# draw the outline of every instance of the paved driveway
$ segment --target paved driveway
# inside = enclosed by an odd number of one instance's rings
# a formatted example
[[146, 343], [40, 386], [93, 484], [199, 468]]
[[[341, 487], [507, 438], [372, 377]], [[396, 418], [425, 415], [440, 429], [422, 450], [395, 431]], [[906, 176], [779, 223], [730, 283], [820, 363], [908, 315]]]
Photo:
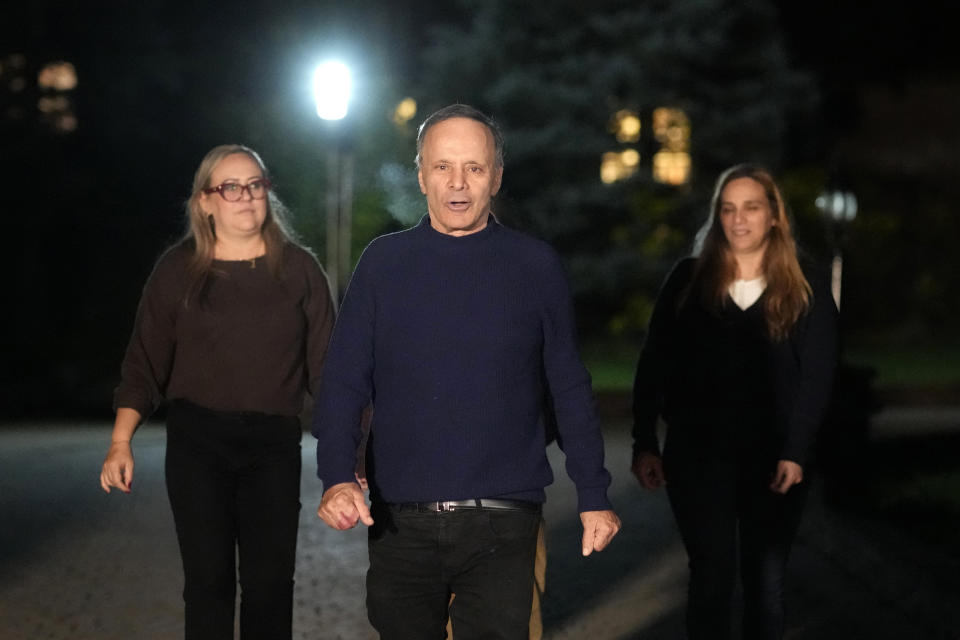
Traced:
[[[106, 423], [0, 427], [0, 640], [72, 639], [168, 639], [182, 636], [181, 574], [172, 520], [162, 478], [164, 431], [158, 426], [144, 426], [135, 438], [136, 476], [132, 495], [104, 494], [98, 487], [98, 473], [110, 431]], [[629, 445], [623, 425], [607, 434], [608, 466], [616, 479], [610, 493], [626, 527], [608, 550], [587, 559], [579, 557], [579, 526], [572, 487], [563, 470], [562, 453], [550, 450], [557, 481], [548, 491], [548, 585], [543, 608], [548, 639], [617, 640], [631, 638], [655, 640], [681, 637], [686, 566], [663, 493], [642, 493], [627, 472]], [[947, 604], [959, 591], [936, 590], [912, 567], [921, 556], [904, 550], [896, 559], [885, 555], [882, 534], [826, 508], [815, 494], [792, 559], [788, 639], [871, 638], [955, 638], [957, 615]], [[296, 579], [294, 631], [296, 638], [363, 640], [375, 638], [366, 621], [363, 603], [366, 562], [365, 531], [335, 532], [314, 516], [321, 489], [314, 475], [313, 438], [304, 436], [303, 499]], [[900, 584], [907, 575], [916, 584]]]

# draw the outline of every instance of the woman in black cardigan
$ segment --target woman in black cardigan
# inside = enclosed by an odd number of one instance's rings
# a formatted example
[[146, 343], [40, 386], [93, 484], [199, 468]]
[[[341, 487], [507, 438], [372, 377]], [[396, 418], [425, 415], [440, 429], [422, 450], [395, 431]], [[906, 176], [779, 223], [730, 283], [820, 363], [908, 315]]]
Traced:
[[[632, 470], [643, 486], [651, 490], [665, 485], [689, 557], [690, 575], [687, 622], [690, 639], [731, 637], [732, 599], [739, 566], [744, 596], [743, 638], [781, 639], [784, 625], [784, 578], [788, 554], [798, 527], [806, 491], [804, 471], [814, 437], [828, 402], [836, 360], [837, 312], [828, 284], [807, 275], [801, 269], [781, 194], [770, 173], [759, 167], [741, 164], [724, 172], [718, 180], [707, 221], [698, 233], [693, 256], [676, 264], [659, 294], [639, 361], [634, 390], [634, 446]], [[668, 424], [662, 457], [655, 431], [658, 415]]]

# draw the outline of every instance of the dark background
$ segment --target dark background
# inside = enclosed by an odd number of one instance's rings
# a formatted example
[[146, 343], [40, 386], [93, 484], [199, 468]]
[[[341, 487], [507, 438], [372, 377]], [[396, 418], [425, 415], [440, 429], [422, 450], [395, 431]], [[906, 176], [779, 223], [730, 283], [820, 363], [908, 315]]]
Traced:
[[[159, 252], [183, 233], [182, 207], [197, 163], [211, 146], [232, 141], [260, 150], [305, 242], [322, 258], [326, 152], [335, 135], [343, 135], [356, 157], [354, 257], [371, 237], [407, 224], [420, 211], [412, 169], [414, 127], [433, 109], [455, 101], [469, 102], [495, 115], [508, 134], [505, 185], [495, 209], [505, 222], [551, 241], [567, 260], [585, 341], [636, 353], [659, 281], [688, 247], [718, 172], [735, 161], [760, 161], [774, 168], [787, 191], [799, 239], [813, 259], [825, 264], [838, 241], [845, 254], [843, 322], [847, 345], [859, 352], [932, 350], [946, 377], [928, 376], [926, 385], [949, 390], [960, 344], [955, 328], [960, 296], [957, 216], [960, 79], [944, 1], [868, 8], [857, 2], [653, 2], [537, 3], [327, 2], [253, 2], [238, 4], [143, 1], [135, 3], [33, 1], [0, 11], [0, 172], [5, 216], [3, 365], [0, 418], [76, 415], [109, 416], [111, 395], [143, 282]], [[665, 187], [650, 179], [649, 112], [660, 104], [681, 107], [691, 117], [693, 174], [685, 187]], [[356, 95], [350, 115], [337, 131], [316, 119], [309, 83], [314, 64], [332, 54], [347, 60], [355, 71]], [[636, 109], [644, 123], [639, 174], [616, 185], [601, 185], [598, 170], [603, 150], [618, 147], [606, 125], [619, 108]], [[816, 195], [835, 186], [855, 192], [860, 205], [857, 219], [837, 235], [814, 208]], [[73, 90], [54, 91], [37, 86], [38, 71], [56, 60], [73, 64], [79, 81]], [[407, 95], [417, 100], [419, 112], [405, 125], [391, 121], [396, 104]], [[66, 107], [46, 113], [37, 108], [43, 97], [66, 97]]]

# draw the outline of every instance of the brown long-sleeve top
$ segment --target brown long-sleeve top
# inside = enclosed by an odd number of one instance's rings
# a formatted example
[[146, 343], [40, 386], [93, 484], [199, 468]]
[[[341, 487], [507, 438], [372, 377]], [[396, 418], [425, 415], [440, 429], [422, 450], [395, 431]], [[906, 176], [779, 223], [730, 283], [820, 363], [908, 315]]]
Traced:
[[335, 310], [325, 273], [312, 255], [297, 245], [285, 244], [278, 274], [271, 273], [264, 258], [238, 261], [214, 260], [214, 271], [202, 296], [185, 300], [190, 284], [188, 267], [193, 245], [183, 241], [161, 255], [143, 290], [133, 331], [121, 368], [121, 382], [114, 394], [114, 408], [135, 408], [145, 419], [165, 400], [182, 399], [210, 409], [222, 411], [253, 411], [267, 414], [293, 416], [301, 411], [306, 390], [313, 394], [318, 389], [329, 337], [334, 323]]

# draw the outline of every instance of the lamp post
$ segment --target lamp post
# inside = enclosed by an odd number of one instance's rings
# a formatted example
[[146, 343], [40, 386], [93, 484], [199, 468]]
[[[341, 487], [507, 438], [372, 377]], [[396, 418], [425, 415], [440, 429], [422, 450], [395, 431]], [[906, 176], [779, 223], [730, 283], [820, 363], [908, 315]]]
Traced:
[[327, 161], [326, 224], [326, 269], [336, 298], [345, 288], [350, 266], [350, 256], [353, 180], [353, 153], [345, 142], [346, 132], [336, 124], [347, 116], [352, 84], [349, 70], [343, 63], [328, 60], [317, 67], [313, 76], [313, 89], [318, 117], [328, 122], [331, 132], [332, 143], [328, 145]]
[[856, 218], [858, 206], [856, 197], [852, 192], [839, 189], [827, 189], [816, 198], [815, 205], [831, 224], [831, 235], [833, 247], [833, 257], [831, 269], [831, 291], [838, 309], [840, 309], [843, 260], [842, 254], [843, 234], [845, 226]]

